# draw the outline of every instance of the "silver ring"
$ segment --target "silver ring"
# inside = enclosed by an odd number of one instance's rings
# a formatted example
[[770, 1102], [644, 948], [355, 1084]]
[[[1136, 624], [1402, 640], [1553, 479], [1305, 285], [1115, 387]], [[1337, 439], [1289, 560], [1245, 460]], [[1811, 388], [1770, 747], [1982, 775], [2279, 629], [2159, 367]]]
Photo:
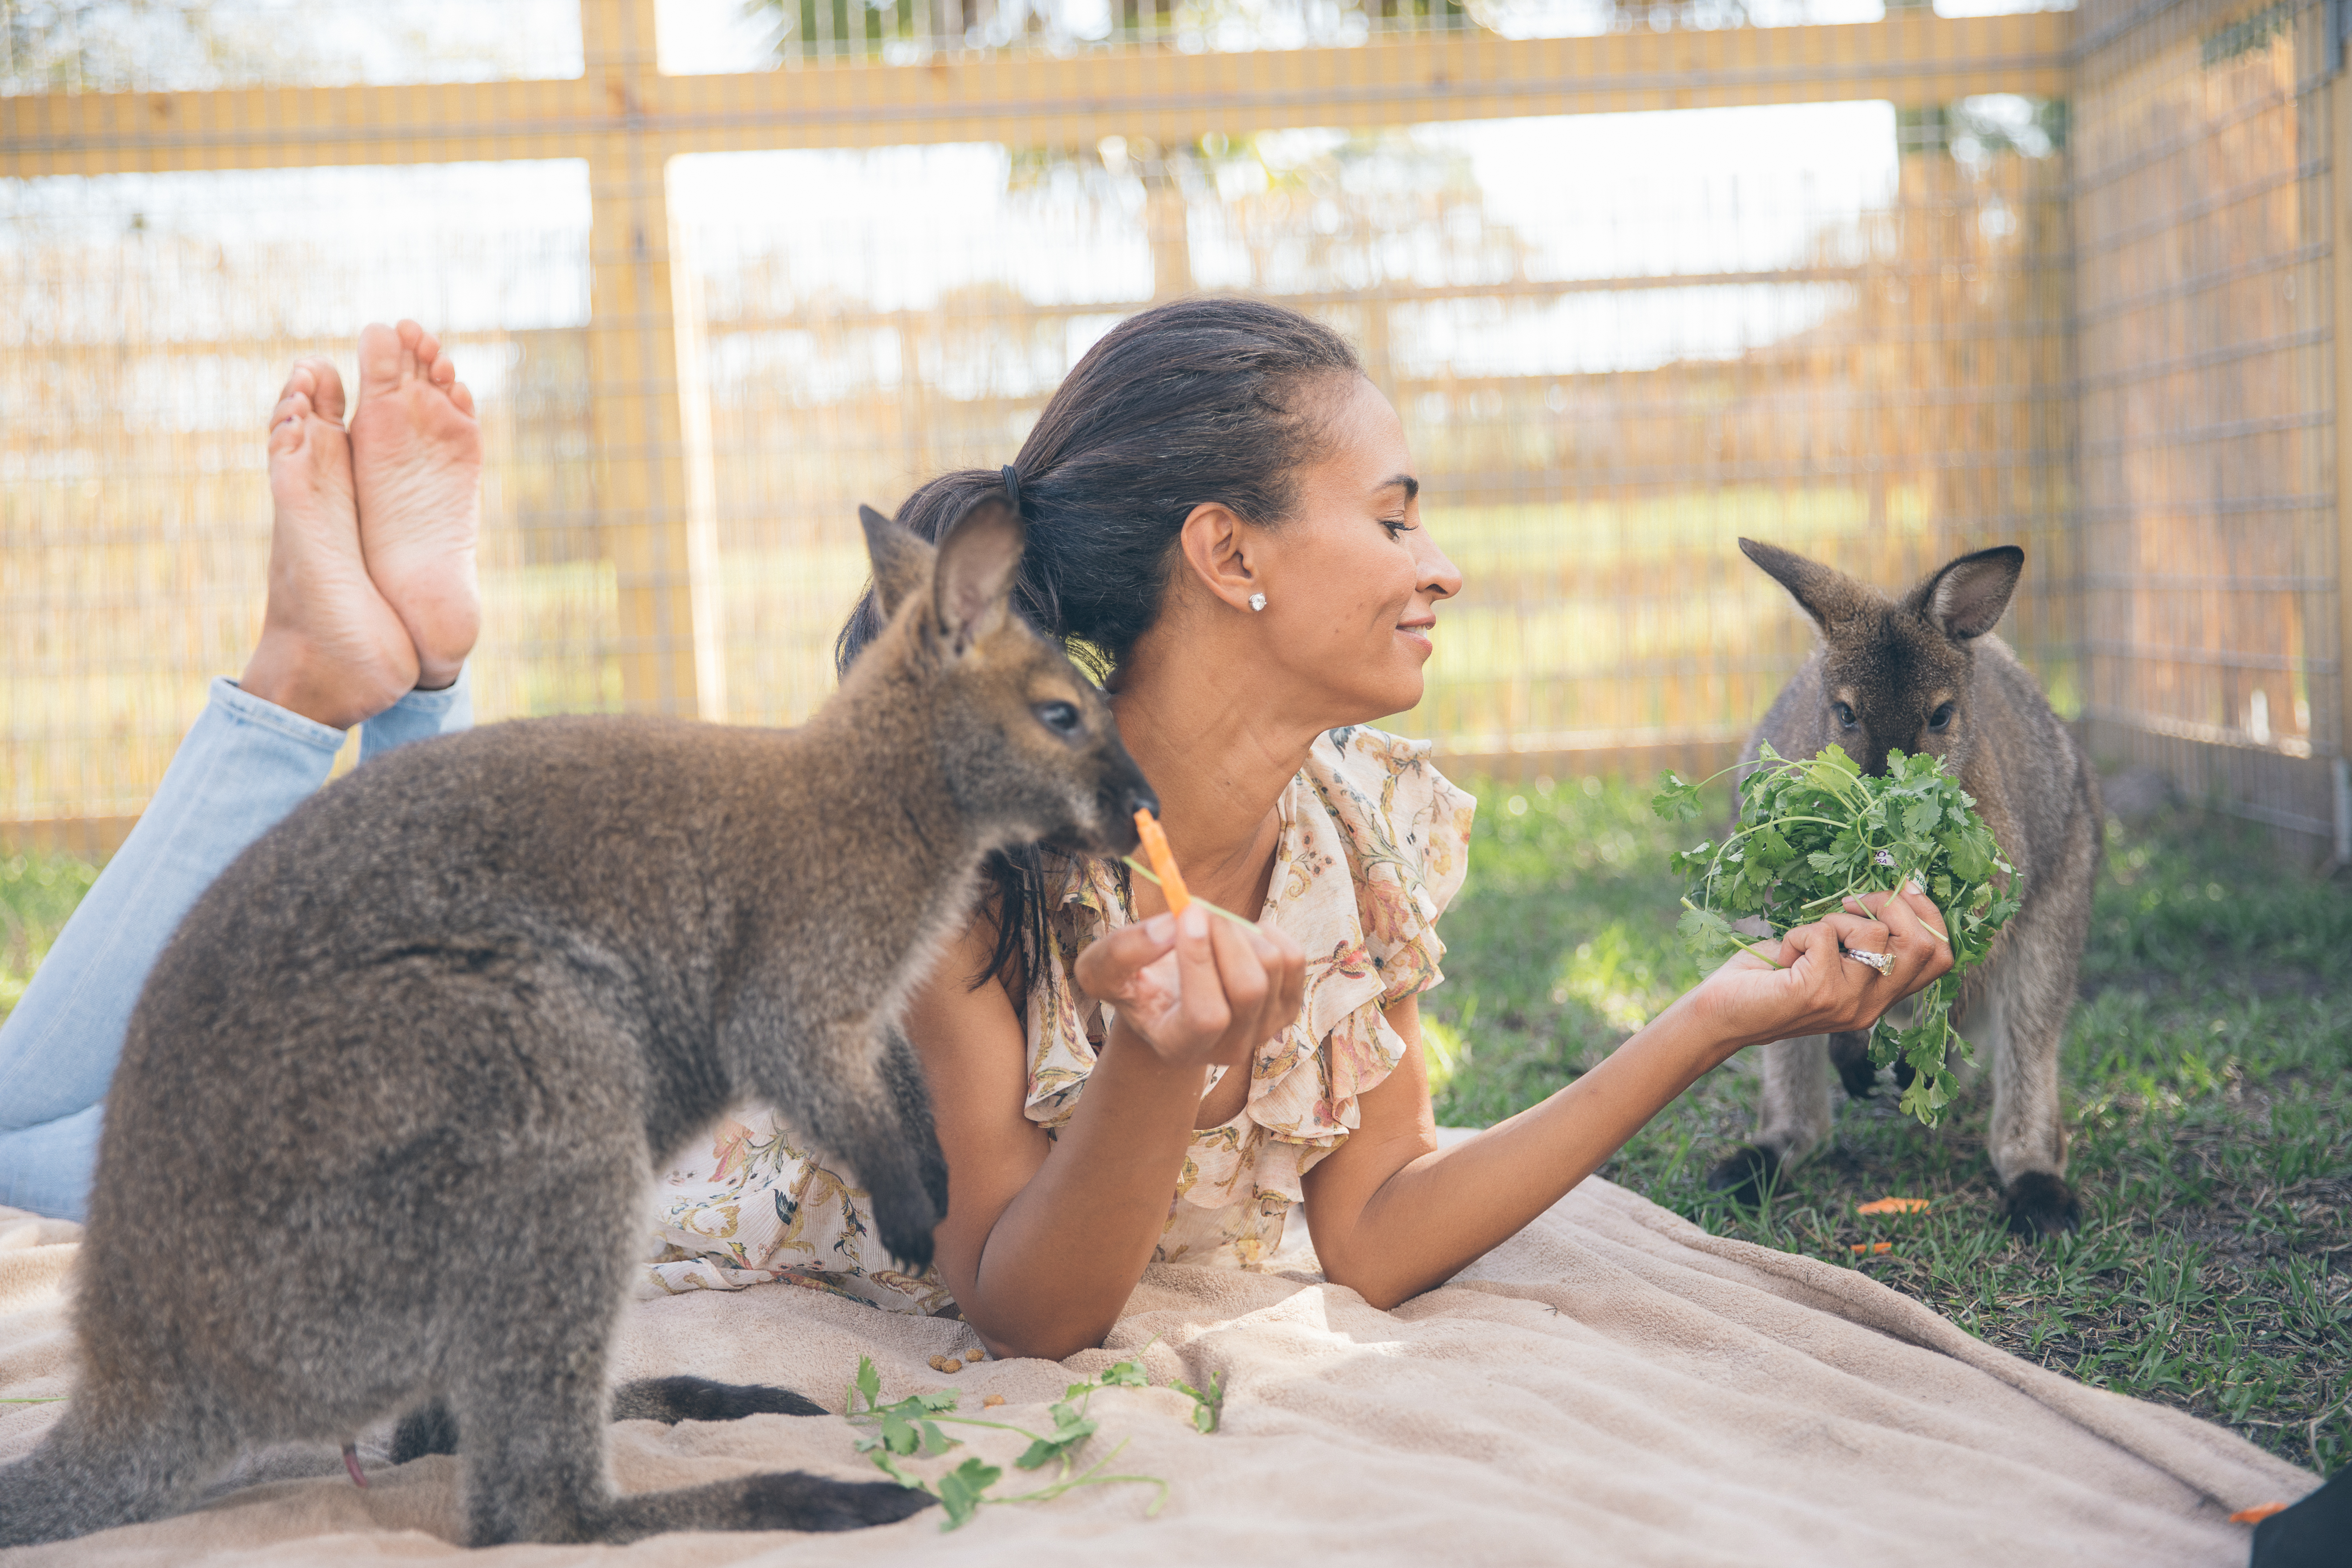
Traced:
[[1844, 951], [1846, 956], [1871, 967], [1884, 976], [1890, 972], [1894, 960], [1892, 952], [1875, 952], [1867, 951], [1848, 949]]

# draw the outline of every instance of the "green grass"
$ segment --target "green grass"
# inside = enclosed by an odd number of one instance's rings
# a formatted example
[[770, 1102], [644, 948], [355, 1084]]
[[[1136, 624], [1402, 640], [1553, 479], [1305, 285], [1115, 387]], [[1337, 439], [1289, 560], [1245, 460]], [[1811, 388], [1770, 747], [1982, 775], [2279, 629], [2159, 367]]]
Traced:
[[[1988, 1095], [1981, 1080], [1933, 1131], [1895, 1115], [1890, 1094], [1840, 1104], [1831, 1141], [1758, 1211], [1730, 1209], [1704, 1189], [1706, 1167], [1751, 1129], [1755, 1082], [1737, 1063], [1701, 1080], [1629, 1145], [1604, 1173], [1718, 1232], [1866, 1269], [1999, 1346], [2093, 1384], [2220, 1419], [2289, 1459], [2331, 1472], [2352, 1458], [2352, 895], [2276, 864], [2257, 837], [2221, 819], [2186, 814], [2111, 837], [2084, 986], [2064, 1057], [2074, 1181], [2087, 1208], [2081, 1231], [2037, 1247], [2011, 1240], [2000, 1225], [1984, 1142]], [[1482, 1125], [1531, 1104], [1588, 1068], [1699, 975], [1673, 930], [1676, 889], [1664, 867], [1675, 834], [1648, 814], [1646, 788], [1579, 780], [1561, 785], [1483, 784], [1469, 884], [1445, 919], [1448, 980], [1425, 1010], [1441, 1065], [1440, 1121]], [[0, 1012], [16, 998], [95, 871], [64, 856], [0, 860]], [[1864, 1219], [1855, 1204], [1891, 1194], [1930, 1199], [1927, 1215]], [[1894, 1249], [1856, 1262], [1850, 1247], [1881, 1239]]]
[[60, 855], [0, 857], [0, 1017], [12, 1009], [54, 939], [96, 877], [97, 868], [84, 861]]
[[[2279, 864], [2258, 834], [2223, 819], [2186, 812], [2133, 828], [2112, 827], [2083, 985], [2063, 1057], [2072, 1179], [2086, 1207], [2080, 1231], [2038, 1247], [2011, 1239], [1994, 1213], [1998, 1192], [1984, 1152], [1990, 1089], [1981, 1078], [1936, 1130], [1896, 1116], [1886, 1087], [1869, 1101], [1840, 1100], [1831, 1140], [1758, 1210], [1732, 1207], [1705, 1189], [1706, 1168], [1752, 1130], [1757, 1082], [1740, 1061], [1707, 1076], [1627, 1146], [1603, 1173], [1717, 1232], [1864, 1269], [2004, 1349], [2098, 1385], [2215, 1418], [2292, 1461], [2333, 1473], [2352, 1452], [2352, 893]], [[1664, 868], [1675, 833], [1649, 816], [1646, 785], [1484, 783], [1468, 884], [1445, 920], [1448, 981], [1425, 1009], [1452, 1068], [1437, 1099], [1440, 1123], [1484, 1125], [1533, 1103], [1599, 1060], [1633, 1026], [1698, 977], [1672, 927], [1677, 888]], [[1929, 1198], [1926, 1215], [1860, 1217], [1856, 1204], [1889, 1194]], [[1856, 1260], [1852, 1246], [1885, 1240], [1893, 1250]]]

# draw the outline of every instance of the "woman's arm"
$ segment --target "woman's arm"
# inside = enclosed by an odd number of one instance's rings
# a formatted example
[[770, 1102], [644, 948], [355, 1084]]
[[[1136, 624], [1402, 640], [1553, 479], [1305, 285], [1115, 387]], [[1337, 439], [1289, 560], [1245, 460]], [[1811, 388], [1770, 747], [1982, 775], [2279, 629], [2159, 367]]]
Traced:
[[965, 983], [990, 962], [993, 935], [982, 922], [966, 932], [909, 1007], [906, 1030], [924, 1062], [940, 1142], [950, 1171], [950, 1213], [935, 1233], [938, 1264], [963, 1314], [994, 1353], [1057, 1359], [1102, 1342], [1157, 1248], [1200, 1110], [1207, 1066], [1242, 1060], [1297, 1016], [1304, 969], [1297, 946], [1191, 912], [1124, 928], [1092, 944], [1079, 963], [1087, 991], [1120, 1007], [1074, 1113], [1054, 1139], [1026, 1118], [1027, 1052], [1021, 1024], [1002, 984]]
[[[1788, 933], [1776, 970], [1743, 953], [1678, 1000], [1592, 1069], [1536, 1106], [1456, 1146], [1437, 1150], [1419, 1036], [1417, 997], [1402, 1000], [1388, 1014], [1410, 1047], [1397, 1071], [1360, 1099], [1360, 1129], [1304, 1179], [1308, 1224], [1325, 1274], [1383, 1310], [1442, 1282], [1549, 1209], [1703, 1074], [1748, 1045], [1866, 1026], [1891, 1005], [1949, 970], [1949, 947], [1912, 928], [1898, 910], [1890, 927], [1861, 915], [1838, 915]], [[1875, 951], [1892, 928], [1896, 967], [1885, 977], [1841, 955], [1844, 938]], [[1939, 932], [1941, 917], [1924, 895], [1904, 895], [1902, 908]], [[1848, 905], [1876, 913], [1895, 894]]]

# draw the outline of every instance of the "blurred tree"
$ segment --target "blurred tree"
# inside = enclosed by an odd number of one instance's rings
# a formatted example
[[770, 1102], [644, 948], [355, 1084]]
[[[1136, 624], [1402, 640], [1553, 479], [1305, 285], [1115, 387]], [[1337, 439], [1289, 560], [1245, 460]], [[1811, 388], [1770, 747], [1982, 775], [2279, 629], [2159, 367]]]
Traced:
[[[1239, 28], [1245, 37], [1268, 20], [1267, 7], [1239, 0], [1116, 0], [1108, 8], [1086, 7], [1081, 20], [1065, 0], [745, 0], [748, 15], [769, 22], [777, 58], [887, 55], [895, 44], [916, 55], [959, 49], [988, 49], [1024, 42], [1059, 48], [1108, 42], [1171, 42]], [[1471, 23], [1478, 0], [1358, 0], [1358, 13], [1376, 28], [1460, 25]], [[1304, 7], [1293, 6], [1278, 18], [1287, 36], [1316, 26]], [[1348, 18], [1335, 10], [1328, 15], [1345, 29]], [[1718, 5], [1738, 0], [1700, 0]]]
[[0, 94], [139, 90], [184, 91], [236, 85], [336, 85], [352, 82], [492, 79], [519, 73], [527, 28], [505, 6], [487, 8], [451, 0], [425, 5], [319, 5], [299, 11], [265, 0], [0, 0]]

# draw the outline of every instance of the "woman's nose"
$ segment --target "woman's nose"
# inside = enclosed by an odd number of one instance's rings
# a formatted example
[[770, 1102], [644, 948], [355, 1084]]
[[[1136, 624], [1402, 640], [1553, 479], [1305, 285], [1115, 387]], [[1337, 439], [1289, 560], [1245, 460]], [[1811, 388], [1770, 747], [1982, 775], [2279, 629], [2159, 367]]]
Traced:
[[1425, 524], [1420, 534], [1423, 556], [1418, 564], [1422, 588], [1434, 598], [1450, 597], [1459, 593], [1463, 584], [1462, 575], [1458, 568], [1429, 535]]

